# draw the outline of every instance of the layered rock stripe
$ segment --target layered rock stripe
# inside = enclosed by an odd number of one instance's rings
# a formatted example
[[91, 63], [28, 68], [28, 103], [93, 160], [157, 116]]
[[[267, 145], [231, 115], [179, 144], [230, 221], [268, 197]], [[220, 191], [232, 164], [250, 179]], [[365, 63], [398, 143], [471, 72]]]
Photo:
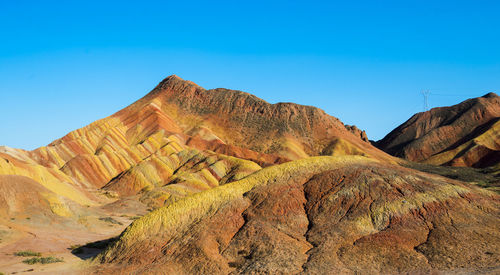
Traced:
[[500, 162], [500, 97], [492, 92], [482, 97], [470, 99], [454, 106], [434, 108], [429, 111], [416, 114], [375, 144], [381, 149], [395, 156], [414, 161], [438, 165], [481, 167], [498, 166]]
[[314, 274], [404, 273], [409, 272], [426, 273], [449, 270], [464, 271], [486, 270], [498, 267], [500, 234], [496, 229], [499, 224], [499, 198], [496, 194], [455, 181], [391, 165], [376, 163], [365, 158], [345, 156], [308, 158], [266, 168], [238, 181], [191, 196], [156, 210], [136, 221], [122, 233], [118, 240], [94, 261], [99, 265], [92, 272], [104, 273], [127, 272], [135, 273], [148, 272], [186, 274], [203, 273], [226, 274], [233, 273], [256, 274], [260, 273], [287, 274], [295, 273]]
[[[317, 108], [288, 103], [270, 104], [247, 93], [224, 89], [206, 90], [189, 81], [185, 81], [176, 76], [170, 76], [163, 81], [148, 95], [115, 114], [72, 132], [48, 145], [32, 151], [26, 151], [4, 147], [0, 152], [0, 174], [26, 176], [38, 182], [53, 192], [83, 205], [93, 205], [96, 198], [87, 191], [96, 188], [102, 188], [124, 196], [129, 196], [173, 183], [170, 187], [150, 195], [159, 199], [149, 202], [156, 205], [163, 198], [190, 194], [240, 178], [265, 166], [319, 154], [340, 155], [348, 154], [361, 155], [394, 162], [394, 159], [373, 147], [366, 140], [366, 135], [354, 126], [345, 127], [340, 121]], [[186, 169], [185, 164], [193, 157], [209, 161], [204, 166], [193, 163], [191, 169]]]

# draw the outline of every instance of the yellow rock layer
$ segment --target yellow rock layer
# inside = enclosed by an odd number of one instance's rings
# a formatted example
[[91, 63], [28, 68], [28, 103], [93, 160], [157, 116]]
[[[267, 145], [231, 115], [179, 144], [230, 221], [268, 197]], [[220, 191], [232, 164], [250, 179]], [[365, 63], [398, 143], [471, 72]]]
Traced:
[[333, 169], [345, 165], [350, 165], [358, 163], [368, 163], [374, 161], [363, 157], [354, 156], [332, 157], [323, 156], [325, 157], [312, 157], [265, 168], [254, 173], [238, 181], [233, 182], [192, 195], [161, 208], [155, 210], [131, 224], [122, 234], [119, 241], [112, 247], [106, 251], [105, 255], [112, 255], [117, 248], [129, 245], [131, 243], [145, 239], [160, 232], [165, 235], [163, 239], [167, 239], [176, 232], [180, 232], [186, 230], [186, 226], [214, 213], [225, 203], [242, 196], [246, 192], [257, 186], [264, 185], [272, 182], [289, 180], [295, 175], [310, 175]]
[[491, 127], [485, 132], [473, 139], [467, 142], [462, 144], [456, 148], [452, 150], [448, 150], [437, 154], [431, 157], [424, 161], [424, 163], [436, 165], [442, 165], [450, 162], [455, 159], [460, 157], [468, 152], [473, 150], [479, 146], [483, 146], [491, 150], [500, 151], [500, 119]]

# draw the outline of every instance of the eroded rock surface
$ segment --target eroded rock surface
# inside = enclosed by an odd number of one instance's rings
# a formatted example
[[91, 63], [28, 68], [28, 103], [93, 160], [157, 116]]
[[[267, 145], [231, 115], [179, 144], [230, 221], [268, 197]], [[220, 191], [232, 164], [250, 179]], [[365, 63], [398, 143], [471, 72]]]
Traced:
[[380, 141], [376, 142], [377, 147], [395, 156], [414, 161], [440, 165], [479, 167], [494, 166], [500, 164], [500, 97], [492, 92], [482, 97], [467, 100], [455, 106], [434, 108], [429, 111], [417, 114], [395, 129]]
[[500, 245], [499, 218], [498, 195], [478, 188], [472, 188], [459, 182], [399, 167], [373, 163], [359, 157], [336, 158], [321, 157], [288, 163], [264, 169], [238, 182], [215, 188], [169, 206], [157, 210], [135, 222], [121, 235], [119, 240], [97, 259], [101, 266], [92, 271], [103, 273], [130, 272], [163, 272], [181, 274], [206, 273], [221, 274], [294, 274], [356, 274], [363, 273], [380, 274], [413, 272], [426, 273], [437, 271], [482, 271], [498, 268]]

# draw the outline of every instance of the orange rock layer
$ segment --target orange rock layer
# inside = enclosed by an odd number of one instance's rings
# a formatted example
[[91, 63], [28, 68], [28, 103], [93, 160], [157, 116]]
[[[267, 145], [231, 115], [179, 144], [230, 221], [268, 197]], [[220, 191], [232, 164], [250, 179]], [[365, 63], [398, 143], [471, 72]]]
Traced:
[[472, 272], [492, 270], [498, 265], [500, 244], [498, 195], [451, 180], [395, 166], [374, 163], [362, 158], [346, 157], [322, 157], [296, 161], [266, 168], [239, 181], [211, 189], [156, 210], [136, 221], [123, 232], [118, 241], [101, 254], [95, 262], [100, 264], [91, 271], [101, 274], [159, 272], [182, 274], [404, 274], [409, 273], [424, 274], [440, 272]]
[[[244, 92], [222, 89], [206, 90], [189, 81], [185, 81], [175, 76], [169, 76], [145, 97], [111, 116], [74, 131], [48, 145], [32, 151], [25, 151], [6, 148], [1, 153], [6, 156], [0, 159], [0, 174], [10, 174], [26, 176], [40, 183], [50, 190], [79, 203], [90, 205], [95, 198], [86, 189], [101, 188], [125, 197], [176, 183], [171, 188], [154, 194], [155, 198], [177, 197], [181, 194], [188, 194], [218, 185], [221, 179], [225, 181], [238, 179], [263, 167], [319, 154], [338, 155], [352, 154], [362, 155], [393, 163], [393, 158], [370, 145], [366, 140], [366, 134], [355, 127], [345, 126], [337, 119], [316, 108], [288, 103], [271, 104]], [[200, 155], [205, 168], [184, 171], [182, 180], [176, 173], [185, 168], [186, 156]], [[219, 160], [217, 172], [211, 168]], [[249, 160], [243, 165], [240, 160]], [[160, 199], [153, 202], [162, 204]], [[211, 158], [217, 159], [213, 164]]]
[[449, 107], [434, 108], [429, 111], [417, 114], [398, 127], [381, 140], [376, 143], [377, 147], [395, 156], [404, 158], [413, 161], [423, 162], [438, 165], [481, 167], [500, 165], [500, 97], [492, 92], [482, 97], [467, 100], [459, 104]]

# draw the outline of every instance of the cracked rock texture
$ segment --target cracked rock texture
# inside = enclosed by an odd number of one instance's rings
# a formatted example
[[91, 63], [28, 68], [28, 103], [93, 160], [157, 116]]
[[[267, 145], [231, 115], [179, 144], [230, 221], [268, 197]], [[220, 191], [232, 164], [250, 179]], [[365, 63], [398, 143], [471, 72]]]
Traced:
[[[0, 146], [0, 227], [18, 225], [29, 232], [39, 226], [74, 225], [75, 231], [62, 231], [69, 239], [65, 240], [51, 231], [34, 239], [51, 245], [56, 241], [73, 242], [58, 246], [68, 253], [68, 246], [84, 242], [77, 237], [94, 227], [115, 237], [118, 231], [107, 231], [111, 225], [98, 222], [113, 217], [131, 224], [103, 251], [85, 265], [64, 264], [71, 275], [79, 271], [90, 274], [402, 274], [500, 272], [499, 195], [492, 192], [457, 181], [404, 168], [396, 164], [408, 162], [392, 156], [371, 145], [365, 132], [354, 126], [346, 125], [318, 108], [289, 103], [270, 104], [248, 93], [220, 88], [208, 90], [176, 76], [169, 76], [144, 97], [119, 112], [74, 131], [48, 145], [31, 151]], [[483, 167], [498, 165], [500, 123], [497, 95], [490, 94], [451, 107], [435, 109], [415, 116], [377, 144], [391, 154], [434, 164]], [[17, 243], [10, 243], [12, 249], [17, 249]]]
[[[92, 272], [102, 273], [137, 272], [163, 272], [179, 274], [358, 274], [429, 273], [437, 271], [456, 272], [486, 271], [497, 268], [500, 259], [499, 206], [499, 198], [496, 194], [452, 180], [390, 165], [371, 162], [361, 157], [318, 157], [265, 168], [242, 180], [209, 190], [155, 211], [135, 222], [121, 235], [119, 240], [96, 259], [101, 265]], [[196, 209], [178, 210], [189, 205], [197, 205]]]

